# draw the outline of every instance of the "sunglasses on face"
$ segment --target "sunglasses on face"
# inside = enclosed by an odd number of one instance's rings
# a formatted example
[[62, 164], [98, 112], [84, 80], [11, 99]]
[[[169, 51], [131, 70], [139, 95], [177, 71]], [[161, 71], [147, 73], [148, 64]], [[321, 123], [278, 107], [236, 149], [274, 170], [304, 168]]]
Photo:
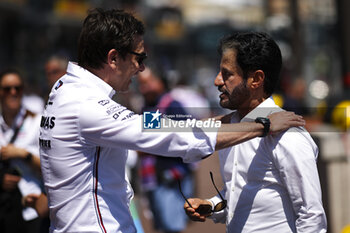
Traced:
[[2, 86], [1, 89], [2, 90], [6, 93], [10, 93], [13, 88], [16, 92], [21, 92], [23, 90], [23, 86], [22, 85], [18, 85], [16, 86]]
[[136, 59], [139, 65], [141, 66], [146, 58], [147, 58], [147, 54], [145, 52], [139, 53], [133, 51], [129, 51], [130, 54], [133, 54], [137, 56], [137, 59]]
[[[213, 185], [220, 197], [222, 201], [215, 205], [213, 210], [211, 205], [200, 205], [195, 211], [202, 215], [203, 214], [209, 214], [213, 212], [218, 212], [226, 208], [227, 204], [227, 200], [224, 199], [216, 186], [214, 181], [212, 172], [210, 172], [210, 174], [211, 180]], [[181, 194], [187, 203], [191, 208], [193, 208], [191, 204], [190, 204], [188, 200], [183, 193], [181, 188], [181, 184], [179, 180], [178, 179], [179, 189]]]

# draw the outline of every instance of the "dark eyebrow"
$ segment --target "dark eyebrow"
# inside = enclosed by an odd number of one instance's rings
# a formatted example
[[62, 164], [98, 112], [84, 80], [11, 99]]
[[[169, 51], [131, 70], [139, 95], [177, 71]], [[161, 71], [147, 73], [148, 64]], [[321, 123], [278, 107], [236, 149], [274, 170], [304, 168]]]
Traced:
[[232, 75], [233, 73], [233, 72], [223, 67], [221, 69], [222, 74], [224, 71], [227, 75], [228, 74]]

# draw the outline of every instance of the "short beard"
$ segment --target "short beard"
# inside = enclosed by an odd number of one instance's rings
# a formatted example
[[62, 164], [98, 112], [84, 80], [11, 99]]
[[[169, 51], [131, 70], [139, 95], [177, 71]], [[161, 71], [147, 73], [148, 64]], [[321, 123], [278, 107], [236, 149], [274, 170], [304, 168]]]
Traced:
[[220, 104], [223, 108], [227, 108], [231, 110], [237, 110], [244, 102], [250, 98], [250, 93], [246, 85], [248, 81], [244, 80], [243, 82], [236, 87], [234, 89], [229, 95], [228, 98], [228, 102], [224, 103], [220, 102]]

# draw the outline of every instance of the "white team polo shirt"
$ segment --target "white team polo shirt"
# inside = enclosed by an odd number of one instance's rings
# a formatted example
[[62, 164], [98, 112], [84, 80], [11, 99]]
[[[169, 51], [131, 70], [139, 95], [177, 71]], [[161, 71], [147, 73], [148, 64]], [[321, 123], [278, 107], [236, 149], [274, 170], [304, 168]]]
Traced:
[[187, 162], [197, 161], [214, 152], [216, 141], [216, 132], [205, 133], [200, 130], [192, 133], [168, 132], [150, 132], [146, 133], [142, 131], [142, 116], [136, 114], [111, 99], [114, 93], [112, 87], [90, 72], [73, 63], [69, 63], [66, 75], [56, 82], [49, 96], [48, 102], [41, 121], [40, 140], [40, 152], [43, 177], [49, 200], [50, 215], [51, 223], [50, 232], [120, 232], [127, 233], [136, 231], [129, 209], [129, 202], [134, 194], [125, 173], [125, 167], [128, 149], [143, 151], [148, 153], [182, 157]]

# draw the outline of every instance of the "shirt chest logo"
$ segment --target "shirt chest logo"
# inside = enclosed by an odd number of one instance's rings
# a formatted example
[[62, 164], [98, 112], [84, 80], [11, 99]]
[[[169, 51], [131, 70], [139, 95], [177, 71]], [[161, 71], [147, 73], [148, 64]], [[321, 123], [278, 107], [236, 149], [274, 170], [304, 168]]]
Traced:
[[46, 129], [50, 129], [54, 128], [55, 124], [55, 117], [48, 117], [42, 116], [41, 120], [40, 127]]

